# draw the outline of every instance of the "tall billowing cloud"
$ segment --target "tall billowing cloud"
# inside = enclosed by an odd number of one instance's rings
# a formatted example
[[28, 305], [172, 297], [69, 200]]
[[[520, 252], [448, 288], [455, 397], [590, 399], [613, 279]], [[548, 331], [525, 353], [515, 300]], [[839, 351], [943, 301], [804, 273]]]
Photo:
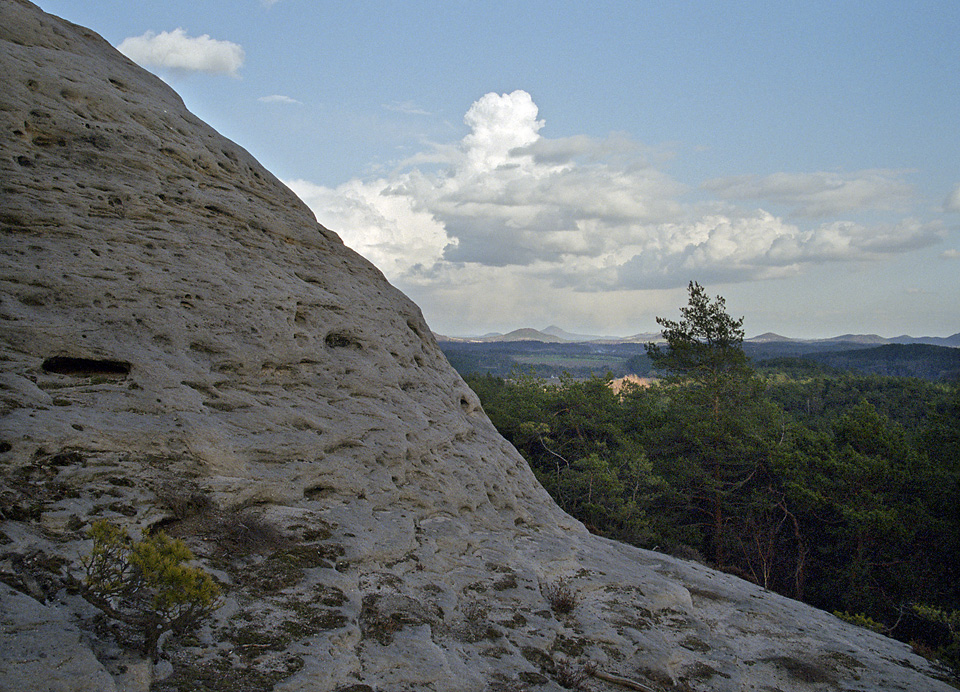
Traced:
[[466, 156], [465, 166], [478, 174], [488, 173], [503, 165], [519, 165], [522, 158], [513, 154], [517, 149], [534, 143], [540, 138], [538, 133], [545, 121], [537, 120], [538, 109], [528, 93], [519, 90], [509, 94], [499, 95], [489, 93], [473, 104], [464, 117], [464, 121], [471, 129], [471, 133], [465, 137], [462, 143], [462, 150]]
[[[392, 175], [370, 180], [353, 180], [333, 189], [298, 180], [287, 183], [312, 207], [321, 223], [340, 233], [346, 243], [371, 259], [393, 280], [429, 309], [481, 314], [486, 310], [525, 312], [533, 295], [539, 304], [555, 301], [596, 312], [603, 303], [615, 311], [638, 290], [684, 287], [691, 279], [707, 282], [734, 282], [790, 276], [813, 264], [854, 260], [869, 261], [939, 242], [940, 228], [908, 219], [881, 226], [830, 217], [846, 212], [876, 212], [906, 205], [913, 192], [897, 172], [871, 171], [849, 174], [784, 174], [712, 181], [694, 192], [649, 162], [642, 146], [620, 135], [598, 140], [584, 135], [549, 140], [540, 134], [545, 125], [529, 93], [518, 91], [508, 94], [487, 94], [472, 105], [463, 118], [470, 131], [457, 145], [437, 146], [405, 161]], [[764, 209], [734, 206], [733, 199], [757, 199], [790, 205], [806, 223], [785, 220]], [[715, 201], [687, 201], [713, 191]], [[598, 292], [618, 297], [617, 301], [598, 300]]]
[[118, 50], [132, 60], [145, 67], [157, 67], [179, 71], [224, 74], [236, 77], [245, 60], [245, 53], [240, 45], [227, 41], [213, 39], [207, 34], [196, 37], [189, 37], [181, 27], [173, 31], [157, 33], [149, 31], [138, 37], [128, 37], [118, 46]]

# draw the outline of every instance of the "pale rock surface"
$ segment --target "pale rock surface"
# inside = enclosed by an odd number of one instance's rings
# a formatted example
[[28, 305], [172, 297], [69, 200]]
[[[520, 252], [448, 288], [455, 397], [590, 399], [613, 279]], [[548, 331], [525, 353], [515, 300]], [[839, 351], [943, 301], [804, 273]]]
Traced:
[[119, 692], [114, 680], [83, 640], [80, 630], [70, 622], [67, 611], [42, 604], [33, 598], [15, 591], [5, 584], [0, 584], [0, 603], [4, 604], [0, 612], [0, 691], [7, 692]]
[[[168, 87], [124, 58], [92, 32], [50, 16], [23, 0], [0, 0], [0, 495], [0, 578], [3, 621], [0, 679], [10, 689], [114, 690], [151, 684], [154, 690], [180, 689], [384, 692], [388, 691], [562, 690], [563, 673], [593, 662], [609, 679], [588, 678], [592, 690], [628, 690], [609, 676], [630, 679], [652, 690], [949, 690], [932, 667], [905, 646], [703, 566], [594, 537], [554, 505], [515, 450], [496, 433], [473, 394], [445, 361], [417, 307], [387, 283], [378, 271], [318, 224], [306, 207], [246, 152], [191, 115]], [[83, 527], [103, 516], [138, 532], [159, 525], [188, 541], [202, 564], [225, 585], [225, 604], [195, 636], [165, 643], [160, 665], [131, 661], [97, 613], [63, 586], [90, 546]], [[555, 614], [543, 592], [561, 578], [580, 595], [572, 614]], [[41, 650], [57, 656], [56, 672], [36, 668]], [[284, 543], [268, 531], [273, 525], [293, 540]]]

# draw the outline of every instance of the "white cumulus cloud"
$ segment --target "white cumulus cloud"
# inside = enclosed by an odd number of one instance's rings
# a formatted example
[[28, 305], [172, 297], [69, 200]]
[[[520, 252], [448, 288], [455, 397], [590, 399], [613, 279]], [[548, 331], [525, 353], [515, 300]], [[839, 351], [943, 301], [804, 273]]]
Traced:
[[236, 77], [245, 60], [245, 53], [240, 45], [227, 41], [213, 39], [207, 34], [196, 37], [188, 36], [182, 28], [178, 28], [173, 31], [157, 33], [149, 31], [138, 37], [128, 37], [118, 46], [118, 50], [132, 60], [145, 67], [157, 67], [180, 71], [225, 74]]
[[440, 262], [445, 248], [452, 242], [441, 224], [436, 221], [429, 212], [421, 209], [413, 197], [389, 193], [390, 181], [383, 180], [363, 182], [354, 180], [332, 189], [301, 180], [286, 181], [288, 186], [313, 209], [321, 223], [338, 231], [345, 242], [376, 265], [390, 277], [405, 276]]
[[545, 124], [543, 120], [537, 120], [538, 108], [528, 93], [520, 90], [501, 95], [489, 93], [473, 104], [464, 117], [464, 121], [471, 129], [471, 133], [463, 139], [463, 150], [467, 157], [466, 165], [478, 174], [488, 173], [505, 164], [520, 166], [521, 158], [512, 158], [514, 149], [535, 143], [539, 138], [538, 132]]
[[[838, 218], [809, 219], [862, 208], [878, 209], [905, 202], [913, 193], [896, 172], [866, 171], [854, 174], [793, 174], [714, 181], [705, 187], [720, 199], [694, 202], [688, 188], [648, 161], [643, 147], [620, 134], [601, 139], [580, 135], [550, 140], [540, 133], [546, 125], [528, 92], [517, 91], [507, 94], [487, 94], [474, 103], [463, 118], [470, 132], [454, 145], [443, 145], [412, 157], [389, 175], [328, 188], [301, 180], [287, 182], [313, 209], [320, 223], [332, 229], [426, 307], [453, 312], [482, 325], [484, 310], [530, 315], [537, 309], [527, 303], [576, 305], [597, 312], [597, 292], [623, 300], [637, 290], [684, 287], [691, 278], [703, 282], [738, 282], [794, 275], [815, 264], [848, 261], [873, 261], [941, 241], [941, 227], [906, 218], [881, 227]], [[806, 223], [790, 222], [766, 210], [732, 205], [730, 198], [778, 200], [794, 206]]]

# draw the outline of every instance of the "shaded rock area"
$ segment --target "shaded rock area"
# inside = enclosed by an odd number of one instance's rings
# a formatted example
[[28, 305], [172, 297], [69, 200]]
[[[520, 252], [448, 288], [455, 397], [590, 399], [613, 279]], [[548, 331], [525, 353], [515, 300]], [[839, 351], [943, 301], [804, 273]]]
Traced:
[[[905, 646], [706, 567], [594, 537], [555, 506], [516, 451], [496, 433], [473, 394], [443, 358], [418, 308], [313, 217], [309, 209], [246, 152], [188, 113], [173, 90], [120, 55], [91, 31], [62, 21], [21, 0], [0, 0], [0, 539], [0, 690], [248, 690], [369, 692], [562, 690], [948, 690], [936, 669]], [[224, 604], [198, 631], [163, 641], [158, 662], [143, 660], [125, 633], [69, 588], [91, 546], [86, 529], [104, 517], [139, 535], [157, 527], [185, 541], [223, 588]]]

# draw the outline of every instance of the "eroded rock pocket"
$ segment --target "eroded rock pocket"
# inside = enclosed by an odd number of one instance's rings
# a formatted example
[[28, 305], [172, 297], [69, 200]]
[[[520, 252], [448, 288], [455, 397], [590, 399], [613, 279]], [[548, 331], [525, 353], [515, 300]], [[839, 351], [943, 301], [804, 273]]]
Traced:
[[44, 359], [41, 367], [44, 372], [81, 377], [101, 376], [119, 378], [125, 377], [130, 373], [131, 364], [125, 361], [108, 359], [93, 359], [59, 356]]

